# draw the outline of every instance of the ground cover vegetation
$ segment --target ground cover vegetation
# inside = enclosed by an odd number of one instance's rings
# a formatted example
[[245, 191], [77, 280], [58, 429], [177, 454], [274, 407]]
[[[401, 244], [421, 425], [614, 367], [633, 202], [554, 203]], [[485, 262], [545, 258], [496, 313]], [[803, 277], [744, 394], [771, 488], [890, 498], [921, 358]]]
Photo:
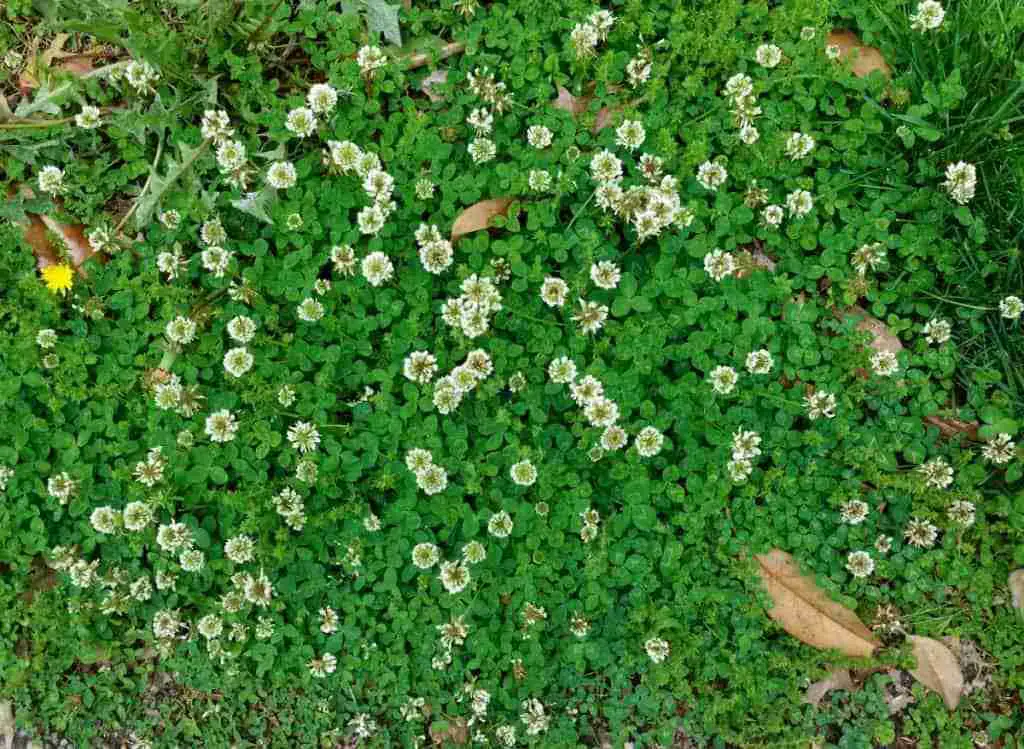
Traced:
[[0, 92], [0, 327], [0, 730], [78, 746], [1019, 747], [1023, 730], [1024, 498], [1019, 428], [1024, 413], [1021, 120], [1024, 8], [1011, 0], [611, 1], [481, 1], [169, 0], [165, 2], [10, 0], [0, 25], [5, 81]]

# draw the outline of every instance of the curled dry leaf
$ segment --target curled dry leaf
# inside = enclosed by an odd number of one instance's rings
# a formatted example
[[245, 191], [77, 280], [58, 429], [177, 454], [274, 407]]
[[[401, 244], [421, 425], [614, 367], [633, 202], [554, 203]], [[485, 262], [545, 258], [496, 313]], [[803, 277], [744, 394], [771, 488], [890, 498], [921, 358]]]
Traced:
[[892, 71], [878, 48], [864, 45], [856, 34], [848, 30], [838, 29], [829, 33], [826, 39], [826, 46], [837, 46], [840, 51], [840, 59], [850, 62], [853, 74], [859, 77], [865, 77], [878, 70], [888, 79], [892, 77]]
[[[579, 96], [572, 95], [564, 86], [557, 86], [558, 95], [551, 103], [553, 107], [570, 113], [575, 118], [586, 112], [594, 97], [595, 83], [591, 82], [585, 86], [586, 93]], [[591, 132], [595, 134], [613, 123], [614, 117], [628, 106], [635, 106], [638, 101], [632, 101], [628, 105], [620, 104], [601, 107], [596, 113]], [[609, 85], [608, 90], [611, 94], [620, 91], [619, 87]]]
[[1020, 568], [1010, 573], [1008, 579], [1008, 586], [1010, 590], [1012, 606], [1024, 617], [1024, 568]]
[[448, 70], [436, 70], [422, 80], [420, 84], [420, 88], [429, 99], [433, 102], [443, 101], [443, 95], [436, 90], [437, 87], [447, 82]]
[[972, 441], [978, 441], [978, 430], [980, 427], [980, 423], [976, 421], [966, 421], [952, 417], [932, 415], [921, 418], [923, 422], [926, 426], [933, 426], [937, 428], [942, 436], [946, 438], [950, 438], [962, 434]]
[[451, 239], [453, 243], [466, 234], [488, 228], [493, 218], [498, 215], [504, 215], [514, 200], [511, 196], [480, 201], [462, 211], [456, 218], [452, 228]]
[[852, 691], [855, 686], [849, 669], [835, 669], [826, 678], [812, 683], [808, 687], [803, 701], [807, 704], [817, 707], [828, 692], [837, 689]]
[[949, 648], [941, 642], [931, 638], [910, 635], [908, 639], [911, 643], [917, 664], [910, 672], [921, 684], [941, 695], [948, 709], [955, 709], [963, 692], [964, 680], [957, 658]]
[[469, 732], [468, 725], [464, 719], [460, 718], [456, 718], [445, 723], [435, 723], [430, 726], [429, 731], [433, 744], [437, 746], [460, 745], [469, 743]]
[[847, 319], [854, 318], [859, 320], [856, 326], [856, 330], [869, 333], [873, 338], [869, 343], [870, 348], [877, 352], [890, 352], [895, 354], [903, 349], [903, 345], [897, 336], [880, 320], [870, 315], [862, 308], [857, 305], [847, 310], [844, 315]]
[[[50, 232], [60, 237], [68, 251], [72, 264], [81, 276], [86, 277], [86, 273], [82, 265], [94, 252], [84, 234], [85, 226], [81, 224], [64, 224], [47, 215], [26, 212], [26, 220], [19, 223], [26, 243], [30, 246], [37, 259], [37, 268], [41, 270], [60, 261], [60, 248], [55, 246], [49, 235]], [[26, 186], [22, 186], [18, 189], [24, 195], [31, 198], [35, 194]]]
[[802, 575], [794, 558], [783, 550], [775, 549], [766, 554], [756, 556], [761, 578], [774, 606], [767, 613], [788, 632], [805, 643], [820, 649], [835, 649], [849, 656], [868, 657], [880, 643], [853, 611], [829, 598], [816, 584], [812, 577]]

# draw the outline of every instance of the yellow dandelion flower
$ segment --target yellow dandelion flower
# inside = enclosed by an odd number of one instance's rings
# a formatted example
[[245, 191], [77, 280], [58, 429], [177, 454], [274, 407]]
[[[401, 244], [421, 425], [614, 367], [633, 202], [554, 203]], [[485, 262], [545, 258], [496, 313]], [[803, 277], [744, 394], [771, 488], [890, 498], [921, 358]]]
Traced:
[[72, 287], [74, 274], [72, 268], [66, 263], [48, 265], [42, 271], [42, 276], [48, 288], [51, 292], [65, 294]]

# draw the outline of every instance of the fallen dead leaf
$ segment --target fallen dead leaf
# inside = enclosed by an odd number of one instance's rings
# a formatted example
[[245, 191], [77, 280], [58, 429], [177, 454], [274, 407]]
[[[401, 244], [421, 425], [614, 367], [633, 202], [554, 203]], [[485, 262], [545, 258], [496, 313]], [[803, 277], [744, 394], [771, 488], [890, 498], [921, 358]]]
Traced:
[[[19, 223], [26, 243], [30, 246], [37, 259], [37, 267], [41, 270], [60, 261], [61, 253], [59, 247], [55, 246], [49, 235], [50, 231], [61, 238], [68, 251], [72, 264], [82, 277], [87, 277], [86, 271], [82, 266], [94, 253], [85, 236], [85, 226], [81, 224], [64, 224], [47, 215], [26, 212], [27, 219]], [[34, 195], [31, 189], [24, 185], [8, 191], [9, 196], [14, 194], [15, 189], [30, 198]]]
[[942, 436], [946, 438], [950, 438], [960, 434], [965, 434], [969, 440], [978, 441], [978, 430], [980, 427], [980, 423], [976, 421], [965, 421], [952, 417], [948, 417], [932, 415], [923, 417], [922, 420], [926, 426], [933, 426], [937, 428]]
[[795, 637], [805, 643], [820, 649], [835, 649], [849, 656], [869, 657], [880, 643], [853, 611], [829, 598], [816, 584], [811, 577], [802, 575], [794, 558], [783, 550], [775, 549], [767, 554], [756, 556], [761, 578], [774, 605], [768, 612], [769, 616]]
[[564, 87], [559, 85], [557, 89], [558, 93], [557, 98], [551, 103], [554, 108], [569, 112], [575, 117], [586, 111], [590, 102], [593, 98], [592, 94], [585, 94], [577, 97], [572, 94]]
[[908, 638], [912, 645], [917, 666], [909, 672], [923, 685], [942, 696], [947, 708], [951, 710], [955, 709], [963, 692], [964, 682], [963, 675], [956, 657], [946, 645], [931, 638], [910, 635]]
[[488, 228], [495, 216], [504, 215], [514, 199], [510, 197], [499, 198], [480, 201], [462, 211], [456, 218], [452, 228], [451, 239], [453, 243], [466, 234]]
[[67, 33], [59, 33], [55, 37], [48, 49], [40, 55], [34, 57], [25, 67], [20, 74], [18, 83], [20, 91], [25, 94], [39, 86], [42, 71], [47, 68], [68, 72], [76, 76], [82, 76], [94, 70], [93, 60], [97, 55], [96, 51], [76, 52], [66, 52], [62, 49], [70, 37]]
[[457, 718], [446, 722], [448, 727], [442, 728], [436, 724], [432, 724], [429, 729], [429, 733], [434, 744], [438, 746], [448, 745], [452, 744], [457, 745], [462, 745], [468, 743], [469, 739], [469, 731], [468, 726], [465, 720], [461, 718]]
[[1008, 577], [1008, 584], [1011, 594], [1011, 600], [1013, 608], [1017, 610], [1024, 617], [1024, 568], [1020, 568], [1010, 573]]
[[433, 102], [441, 101], [445, 98], [435, 88], [447, 82], [447, 70], [436, 70], [422, 80], [420, 84], [420, 90]]
[[873, 337], [869, 344], [870, 348], [877, 352], [886, 352], [897, 353], [903, 349], [903, 345], [897, 336], [893, 334], [886, 324], [869, 314], [862, 308], [857, 305], [848, 309], [843, 315], [847, 318], [854, 318], [859, 319], [855, 330], [867, 332]]
[[745, 250], [740, 251], [737, 256], [738, 263], [738, 268], [733, 276], [740, 279], [750, 276], [754, 270], [764, 270], [770, 273], [774, 273], [777, 263], [760, 248], [756, 245], [753, 251]]
[[851, 691], [855, 688], [853, 680], [849, 669], [835, 669], [826, 678], [815, 682], [808, 686], [803, 702], [817, 707], [828, 692], [837, 689]]
[[866, 77], [876, 70], [880, 71], [887, 79], [892, 78], [892, 71], [878, 48], [864, 45], [854, 32], [840, 29], [829, 33], [826, 39], [826, 46], [837, 46], [840, 50], [840, 59], [850, 62], [853, 74], [859, 77]]

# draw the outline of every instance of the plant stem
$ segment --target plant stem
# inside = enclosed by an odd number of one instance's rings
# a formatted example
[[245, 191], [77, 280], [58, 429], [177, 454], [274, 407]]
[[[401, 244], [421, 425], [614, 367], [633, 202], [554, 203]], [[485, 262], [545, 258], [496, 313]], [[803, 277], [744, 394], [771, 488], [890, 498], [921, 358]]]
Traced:
[[590, 195], [585, 202], [576, 212], [569, 223], [566, 228], [567, 230], [572, 227], [575, 222], [579, 216], [584, 211], [596, 194], [596, 188]]

